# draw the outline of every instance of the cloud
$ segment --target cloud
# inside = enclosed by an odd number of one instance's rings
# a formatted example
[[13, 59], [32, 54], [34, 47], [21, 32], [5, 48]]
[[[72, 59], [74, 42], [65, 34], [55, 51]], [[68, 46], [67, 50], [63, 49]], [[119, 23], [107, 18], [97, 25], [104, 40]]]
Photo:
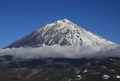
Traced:
[[47, 46], [35, 48], [28, 47], [28, 48], [21, 47], [19, 48], [12, 48], [0, 49], [0, 56], [7, 55], [13, 55], [15, 59], [16, 58], [29, 59], [35, 58], [33, 59], [44, 58], [48, 57], [59, 58], [74, 58], [72, 59], [77, 58], [85, 58], [100, 57], [100, 58], [103, 57], [120, 57], [120, 47], [117, 45], [102, 45], [96, 46], [98, 45], [94, 46], [65, 46], [53, 45], [51, 46]]

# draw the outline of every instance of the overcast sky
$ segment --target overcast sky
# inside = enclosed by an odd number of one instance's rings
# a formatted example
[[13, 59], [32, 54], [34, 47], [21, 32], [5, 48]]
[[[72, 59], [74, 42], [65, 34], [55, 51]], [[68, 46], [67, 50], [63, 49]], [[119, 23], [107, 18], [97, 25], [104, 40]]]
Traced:
[[105, 38], [116, 43], [120, 44], [120, 4], [120, 0], [0, 0], [0, 48], [6, 47], [7, 46], [11, 43], [21, 38], [47, 23], [51, 23], [57, 20], [60, 20], [66, 18], [76, 24], [89, 31]]

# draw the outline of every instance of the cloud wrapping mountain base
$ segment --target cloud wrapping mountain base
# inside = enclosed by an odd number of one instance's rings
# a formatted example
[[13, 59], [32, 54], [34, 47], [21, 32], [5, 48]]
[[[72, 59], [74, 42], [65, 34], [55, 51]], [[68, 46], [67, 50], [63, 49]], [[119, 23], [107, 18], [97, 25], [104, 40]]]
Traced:
[[13, 55], [14, 57], [15, 58], [30, 59], [34, 58], [35, 59], [50, 57], [55, 58], [73, 58], [71, 59], [80, 58], [90, 58], [95, 57], [99, 58], [106, 57], [120, 57], [120, 47], [117, 45], [101, 45], [97, 46], [99, 45], [91, 46], [63, 46], [57, 45], [53, 45], [51, 46], [47, 46], [35, 48], [30, 47], [26, 48], [24, 47], [16, 48], [12, 48], [0, 49], [0, 56], [7, 55]]

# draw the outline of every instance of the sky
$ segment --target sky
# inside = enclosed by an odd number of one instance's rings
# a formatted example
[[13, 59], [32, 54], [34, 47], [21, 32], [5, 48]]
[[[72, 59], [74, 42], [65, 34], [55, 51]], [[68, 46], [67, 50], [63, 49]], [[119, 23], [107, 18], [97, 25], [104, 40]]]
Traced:
[[61, 20], [65, 18], [69, 20], [87, 30], [104, 38], [113, 42], [120, 44], [120, 4], [120, 0], [0, 0], [0, 48], [3, 48], [7, 46], [17, 40], [27, 35], [33, 31], [44, 25], [48, 23], [52, 23], [57, 20]]

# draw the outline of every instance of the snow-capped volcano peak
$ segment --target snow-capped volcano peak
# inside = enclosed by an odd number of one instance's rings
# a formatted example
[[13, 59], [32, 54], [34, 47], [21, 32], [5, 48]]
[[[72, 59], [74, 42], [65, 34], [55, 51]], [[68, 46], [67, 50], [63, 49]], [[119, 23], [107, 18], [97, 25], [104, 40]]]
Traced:
[[58, 22], [72, 22], [67, 19], [64, 19], [62, 20], [58, 20]]
[[64, 19], [61, 21], [66, 22], [72, 22], [68, 20], [68, 19]]
[[77, 45], [79, 46], [84, 45], [82, 46], [87, 45], [99, 45], [114, 44], [114, 43], [105, 39], [90, 32], [86, 30], [66, 19], [62, 19], [64, 20], [59, 20], [54, 22], [54, 23], [43, 25], [45, 26], [41, 27], [25, 37], [13, 43], [9, 46], [7, 47], [13, 47], [28, 46], [36, 46], [51, 45], [57, 44], [62, 45]]
[[62, 19], [64, 20], [58, 20], [53, 23], [63, 24], [61, 23], [66, 24], [71, 24], [69, 23], [75, 24], [73, 23], [67, 19]]
[[66, 22], [66, 24], [71, 22], [72, 24], [72, 22], [67, 19], [62, 19], [64, 20], [58, 20], [53, 23], [61, 24], [64, 23], [65, 24]]

